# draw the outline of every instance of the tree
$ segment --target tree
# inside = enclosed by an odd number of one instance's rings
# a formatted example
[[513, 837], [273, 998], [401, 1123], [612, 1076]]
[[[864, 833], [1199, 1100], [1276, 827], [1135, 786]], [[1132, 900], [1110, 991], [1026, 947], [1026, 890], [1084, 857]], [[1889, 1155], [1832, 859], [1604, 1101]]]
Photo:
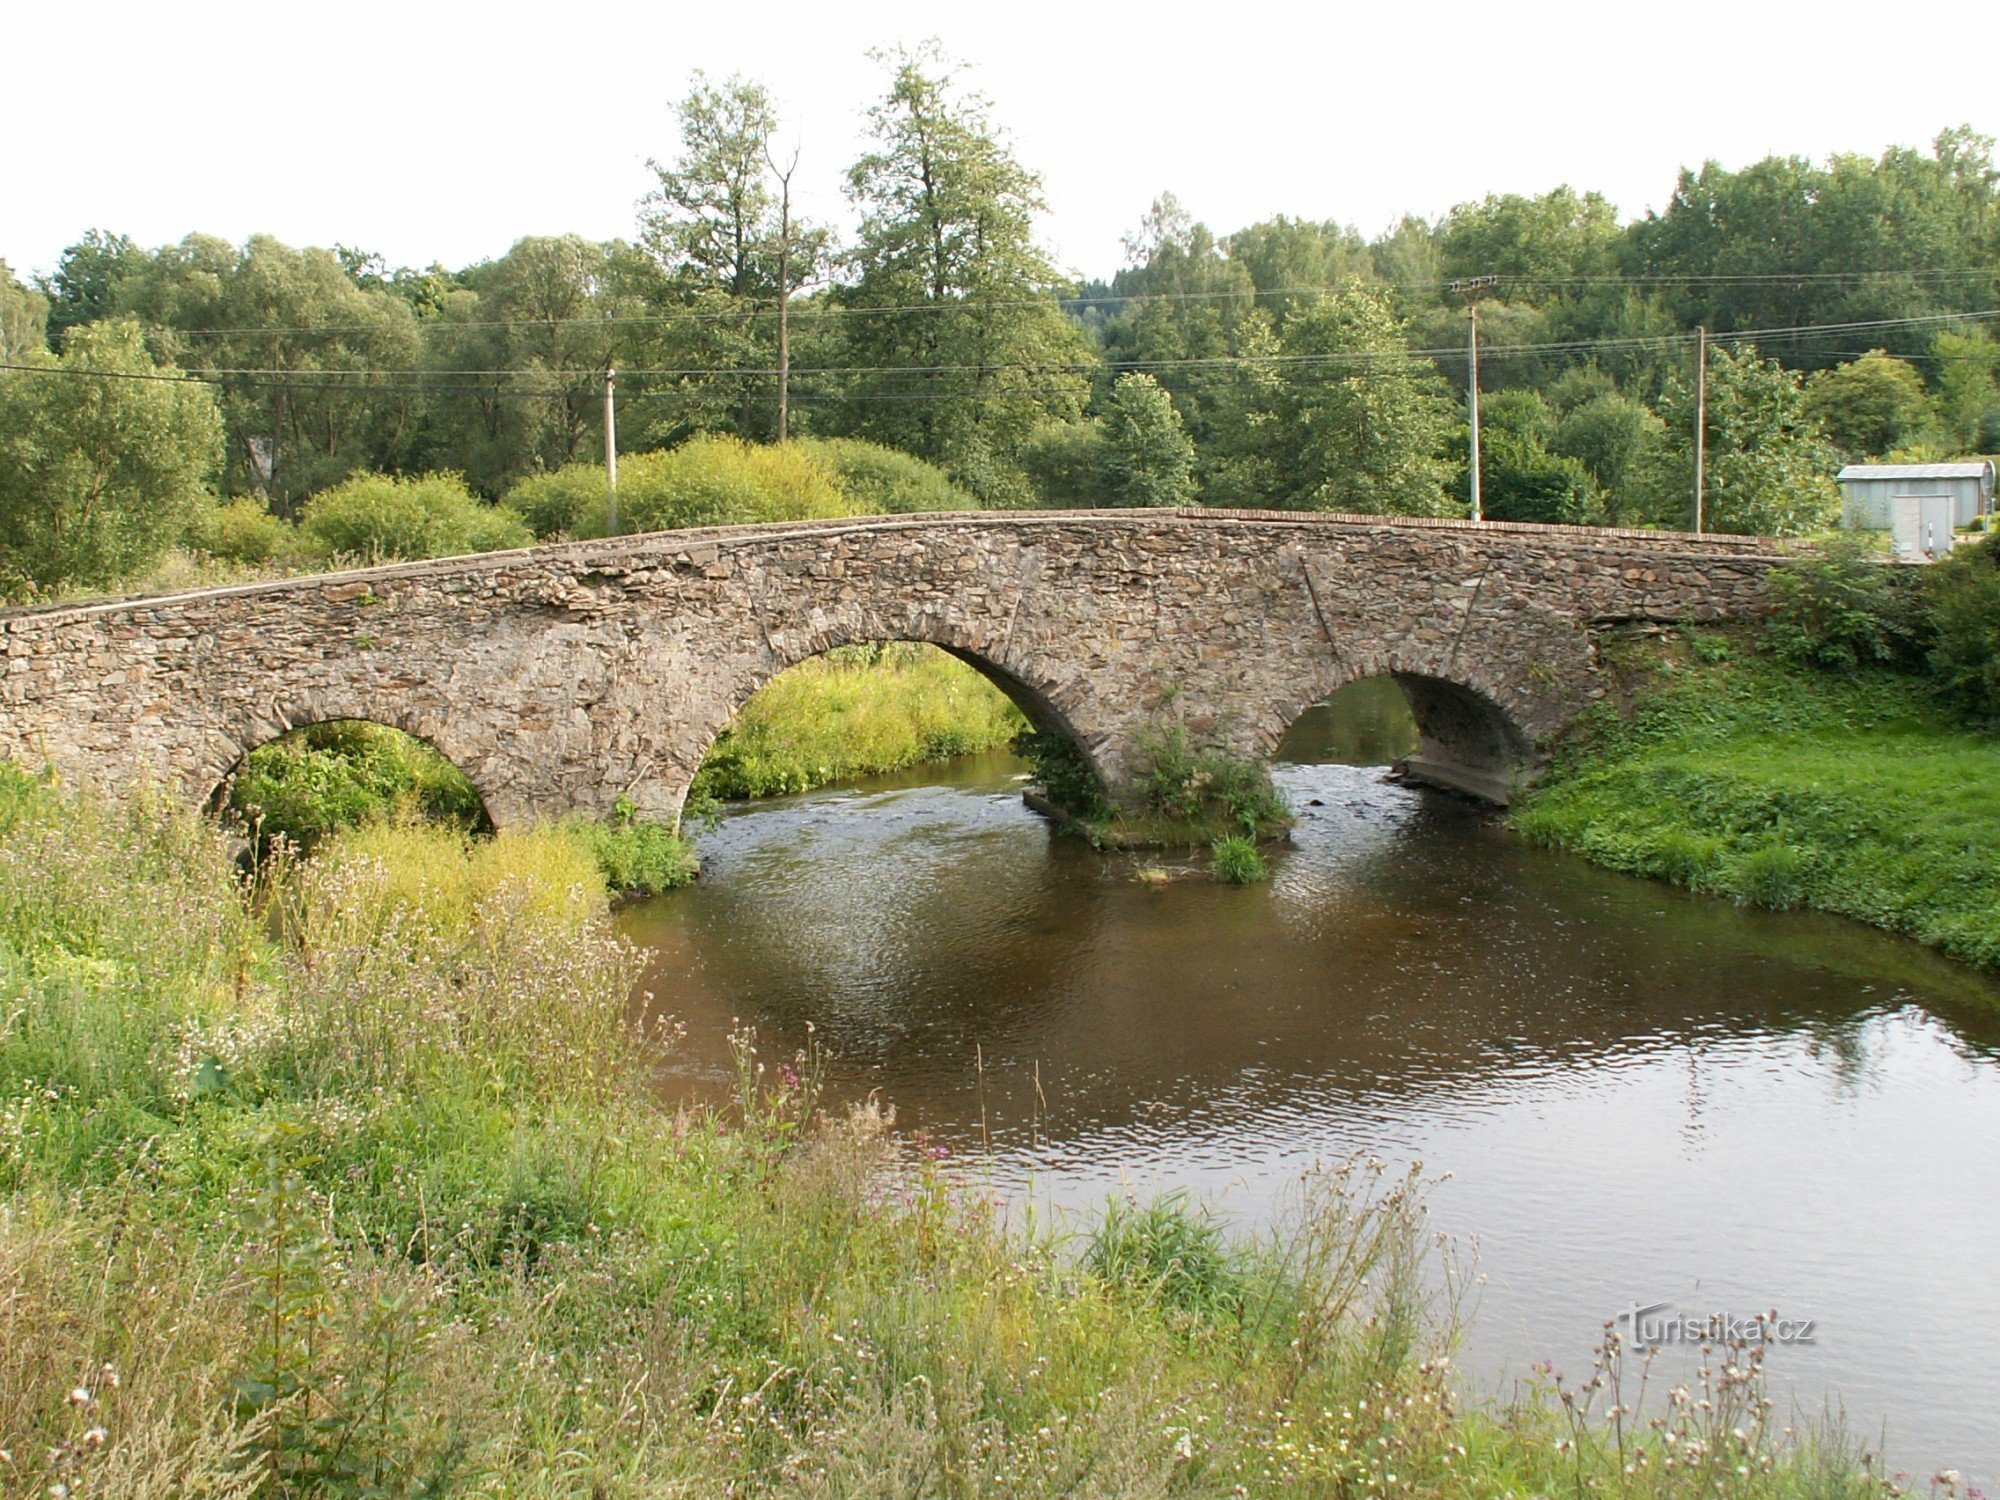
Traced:
[[[1709, 530], [1786, 537], [1826, 529], [1838, 511], [1838, 497], [1832, 479], [1838, 461], [1820, 426], [1808, 408], [1803, 377], [1771, 361], [1723, 347], [1712, 351], [1708, 378], [1705, 513]], [[1649, 507], [1652, 518], [1670, 525], [1689, 525], [1692, 509], [1692, 435], [1696, 400], [1691, 377], [1670, 376], [1660, 406], [1660, 417], [1674, 440], [1656, 456], [1649, 473]]]
[[0, 362], [19, 362], [32, 352], [44, 350], [47, 346], [47, 321], [49, 304], [45, 294], [17, 281], [6, 261], [0, 258]]
[[228, 440], [224, 484], [234, 493], [263, 493], [281, 513], [290, 513], [305, 495], [358, 469], [397, 463], [416, 428], [421, 406], [412, 377], [422, 348], [410, 304], [388, 287], [362, 288], [335, 252], [317, 248], [296, 249], [267, 236], [253, 236], [239, 248], [211, 236], [191, 235], [155, 254], [125, 257], [131, 263], [116, 284], [117, 306], [155, 326], [154, 345], [165, 357], [217, 383]]
[[1932, 355], [1937, 373], [1937, 405], [1949, 436], [1956, 445], [1988, 453], [1995, 451], [1982, 438], [1982, 423], [1990, 413], [2000, 417], [2000, 347], [1982, 327], [1964, 331], [1950, 330], [1939, 333], [1933, 341]]
[[1552, 452], [1577, 460], [1590, 475], [1612, 524], [1630, 524], [1644, 515], [1640, 487], [1647, 468], [1666, 441], [1666, 426], [1652, 410], [1612, 388], [1579, 401], [1560, 417], [1548, 446]]
[[1169, 396], [1149, 374], [1128, 373], [1118, 378], [1102, 415], [1107, 502], [1120, 505], [1169, 506], [1191, 502], [1196, 448]]
[[1130, 265], [1120, 271], [1109, 289], [1118, 300], [1101, 328], [1105, 359], [1112, 368], [1130, 364], [1153, 371], [1184, 420], [1197, 452], [1196, 486], [1205, 503], [1253, 506], [1268, 503], [1272, 482], [1256, 449], [1259, 418], [1274, 389], [1268, 364], [1256, 362], [1276, 351], [1271, 314], [1256, 305], [1256, 287], [1247, 268], [1229, 255], [1207, 226], [1195, 220], [1170, 192], [1156, 198], [1137, 231], [1123, 242]]
[[[773, 154], [778, 117], [764, 87], [735, 76], [718, 86], [697, 70], [690, 91], [677, 106], [681, 149], [671, 162], [650, 161], [659, 185], [641, 204], [641, 244], [657, 261], [665, 277], [659, 300], [688, 315], [668, 326], [669, 336], [658, 341], [664, 366], [678, 368], [754, 369], [777, 360], [777, 437], [787, 436], [790, 298], [819, 278], [832, 248], [829, 234], [792, 214], [791, 184], [798, 158], [795, 151], [781, 171]], [[718, 425], [723, 412], [744, 437], [764, 435], [762, 383], [748, 378], [694, 380], [683, 382], [679, 412], [697, 425]]]
[[1602, 517], [1602, 509], [1588, 471], [1577, 459], [1550, 450], [1558, 428], [1554, 411], [1537, 392], [1506, 389], [1482, 402], [1482, 498], [1484, 515], [1489, 519], [1564, 524], [1587, 524]]
[[1438, 516], [1461, 511], [1447, 490], [1458, 469], [1448, 450], [1458, 426], [1455, 408], [1433, 367], [1409, 353], [1400, 324], [1384, 295], [1356, 281], [1293, 315], [1283, 334], [1284, 363], [1267, 433], [1267, 454], [1284, 487], [1273, 497], [1296, 508]]
[[1043, 209], [1039, 178], [1019, 162], [991, 122], [987, 101], [958, 87], [958, 69], [933, 44], [879, 55], [891, 72], [889, 91], [869, 114], [875, 146], [849, 170], [848, 192], [863, 215], [853, 261], [858, 274], [840, 293], [847, 357], [856, 370], [846, 422], [855, 431], [934, 461], [989, 503], [1025, 500], [1030, 490], [1017, 460], [1028, 435], [1047, 422], [1075, 420], [1083, 405], [1092, 353], [1078, 325], [1063, 312], [1057, 294], [1066, 282], [1034, 240], [1034, 219]]
[[49, 302], [48, 332], [51, 344], [59, 346], [70, 328], [112, 317], [122, 308], [121, 289], [126, 279], [145, 269], [152, 257], [126, 236], [93, 229], [62, 252], [55, 273], [38, 283]]
[[1878, 349], [1854, 360], [1816, 373], [1807, 387], [1807, 410], [1817, 419], [1836, 448], [1850, 458], [1879, 457], [1903, 445], [1919, 433], [1931, 417], [1930, 402], [1922, 378], [1913, 366]]
[[33, 371], [0, 372], [0, 569], [40, 587], [93, 587], [113, 585], [153, 562], [205, 503], [204, 486], [217, 463], [222, 429], [214, 397], [206, 385], [181, 378], [180, 371], [152, 360], [139, 324], [129, 319], [73, 328], [59, 357], [38, 350], [25, 357]]

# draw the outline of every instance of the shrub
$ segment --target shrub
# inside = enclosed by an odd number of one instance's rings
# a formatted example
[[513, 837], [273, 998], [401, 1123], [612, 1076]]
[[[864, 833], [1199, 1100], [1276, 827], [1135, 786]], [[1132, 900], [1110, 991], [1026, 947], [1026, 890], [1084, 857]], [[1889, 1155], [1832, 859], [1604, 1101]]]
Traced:
[[1775, 605], [1765, 631], [1766, 641], [1778, 656], [1796, 664], [1851, 670], [1860, 665], [1888, 663], [1912, 658], [1923, 626], [1920, 603], [1906, 573], [1880, 561], [1864, 542], [1844, 535], [1827, 541], [1818, 553], [1773, 570], [1769, 581]]
[[203, 508], [195, 516], [187, 534], [187, 543], [195, 550], [221, 560], [246, 565], [256, 565], [293, 560], [298, 554], [300, 541], [296, 528], [254, 499], [245, 498]]
[[696, 776], [692, 795], [710, 800], [793, 794], [848, 777], [892, 771], [920, 763], [995, 749], [1009, 742], [1021, 725], [1020, 715], [1007, 698], [973, 668], [928, 643], [902, 642], [837, 648], [784, 671], [756, 694], [711, 748]]
[[1239, 885], [1260, 882], [1269, 875], [1269, 865], [1252, 837], [1241, 834], [1229, 834], [1218, 838], [1211, 844], [1212, 868], [1215, 878], [1222, 883]]
[[[602, 465], [570, 464], [556, 470], [528, 476], [509, 489], [502, 498], [501, 506], [521, 517], [537, 538], [544, 539], [577, 534], [586, 517], [597, 516], [600, 529], [606, 501], [606, 480]], [[637, 464], [642, 456], [634, 456], [632, 462]]]
[[588, 853], [608, 889], [622, 894], [655, 895], [691, 884], [698, 872], [698, 860], [691, 842], [669, 825], [626, 817], [613, 822], [582, 818], [565, 819], [560, 830]]
[[534, 539], [527, 525], [515, 513], [480, 502], [457, 474], [440, 473], [410, 477], [358, 475], [307, 500], [299, 525], [310, 547], [324, 557], [374, 561], [454, 556], [528, 545]]
[[447, 759], [422, 741], [386, 726], [358, 720], [336, 720], [307, 727], [256, 748], [246, 758], [229, 787], [227, 809], [256, 834], [261, 850], [280, 835], [308, 851], [337, 830], [374, 822], [436, 822], [467, 831], [489, 827], [482, 800], [470, 781]]
[[1214, 1316], [1235, 1310], [1243, 1294], [1243, 1278], [1223, 1239], [1222, 1227], [1213, 1214], [1195, 1204], [1185, 1191], [1176, 1191], [1139, 1207], [1113, 1199], [1091, 1236], [1082, 1262], [1091, 1273], [1114, 1287], [1136, 1292], [1159, 1306], [1189, 1313]]
[[1217, 749], [1195, 749], [1179, 725], [1143, 734], [1138, 738], [1139, 761], [1133, 784], [1145, 809], [1176, 823], [1228, 822], [1253, 838], [1263, 825], [1284, 820], [1290, 812], [1262, 766]]
[[810, 438], [795, 440], [792, 445], [810, 456], [831, 474], [850, 506], [859, 514], [898, 514], [927, 511], [971, 510], [981, 508], [978, 498], [954, 482], [944, 471], [922, 459], [887, 446], [856, 438]]
[[1031, 728], [1016, 734], [1009, 745], [1013, 753], [1029, 761], [1043, 793], [1055, 807], [1087, 821], [1101, 821], [1112, 817], [1115, 811], [1108, 800], [1096, 770], [1078, 744], [1066, 734], [1037, 731]]
[[1927, 662], [1943, 697], [1958, 713], [1978, 723], [2000, 723], [2000, 534], [1991, 534], [1976, 545], [1959, 549], [1948, 559], [1927, 570], [1925, 595], [1932, 641]]

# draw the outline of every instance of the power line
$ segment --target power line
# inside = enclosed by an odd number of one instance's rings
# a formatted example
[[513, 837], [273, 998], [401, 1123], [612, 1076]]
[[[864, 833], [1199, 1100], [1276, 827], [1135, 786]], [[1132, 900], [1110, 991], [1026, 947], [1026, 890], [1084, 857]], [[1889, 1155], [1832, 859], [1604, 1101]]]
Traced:
[[[262, 337], [349, 334], [401, 336], [443, 330], [618, 328], [705, 323], [738, 323], [779, 314], [777, 298], [745, 298], [739, 308], [556, 318], [454, 319], [417, 317], [411, 323], [339, 323], [172, 329], [183, 338]], [[842, 318], [916, 314], [967, 314], [1046, 307], [1064, 308], [1222, 300], [1256, 301], [1326, 295], [1338, 287], [1318, 285], [1261, 289], [1252, 286], [1198, 291], [1074, 294], [1052, 291], [1041, 297], [854, 306], [838, 302], [793, 304], [793, 313], [810, 318]], [[1909, 269], [1756, 273], [1693, 273], [1552, 277], [1499, 275], [1501, 287], [1527, 289], [1606, 285], [1675, 286], [1823, 285], [1848, 281], [1889, 280], [1928, 282], [2000, 282], [2000, 269]], [[1360, 278], [1365, 286], [1379, 290], [1440, 292], [1443, 281], [1391, 281]]]
[[[133, 372], [14, 362], [0, 364], [0, 370], [40, 375], [248, 385], [299, 391], [515, 393], [551, 397], [589, 393], [601, 385], [602, 370], [578, 370], [572, 375], [535, 368], [435, 369], [416, 368], [290, 369], [279, 367], [218, 367], [179, 372]], [[1466, 358], [1463, 345], [1424, 348], [1205, 356], [1133, 360], [959, 363], [930, 365], [829, 365], [792, 368], [794, 378], [868, 378], [1015, 374], [1041, 377], [1086, 376], [1102, 371], [1298, 369], [1403, 365], [1420, 359], [1454, 361]], [[1713, 343], [1738, 343], [1987, 321], [2000, 318], [2000, 308], [1907, 317], [1745, 329], [1710, 335]], [[1594, 352], [1663, 351], [1693, 346], [1697, 334], [1670, 334], [1482, 345], [1480, 357], [1505, 359]], [[760, 380], [777, 378], [775, 367], [628, 367], [621, 372], [628, 378], [683, 380]], [[470, 380], [508, 381], [512, 387], [438, 383]], [[631, 396], [675, 394], [634, 391]]]

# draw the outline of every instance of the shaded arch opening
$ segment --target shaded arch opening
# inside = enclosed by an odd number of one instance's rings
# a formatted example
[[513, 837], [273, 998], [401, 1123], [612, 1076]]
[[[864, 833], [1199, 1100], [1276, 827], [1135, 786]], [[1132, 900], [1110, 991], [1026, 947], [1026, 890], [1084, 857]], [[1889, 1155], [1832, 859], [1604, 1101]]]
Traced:
[[832, 644], [784, 667], [744, 695], [706, 748], [691, 781], [688, 806], [697, 812], [716, 803], [803, 792], [827, 784], [951, 762], [969, 756], [1011, 751], [1025, 732], [1077, 737], [1047, 696], [1020, 677], [968, 649], [904, 636]]
[[1512, 799], [1532, 763], [1533, 745], [1505, 709], [1487, 695], [1468, 685], [1425, 674], [1394, 671], [1349, 682], [1297, 715], [1281, 736], [1273, 758], [1297, 764], [1320, 763], [1390, 766], [1405, 779], [1504, 806]]
[[210, 791], [205, 803], [209, 815], [240, 828], [260, 859], [280, 837], [306, 852], [335, 832], [375, 820], [405, 818], [486, 836], [496, 828], [486, 798], [471, 778], [431, 740], [378, 720], [353, 716], [331, 716], [300, 723], [263, 739], [241, 754]]

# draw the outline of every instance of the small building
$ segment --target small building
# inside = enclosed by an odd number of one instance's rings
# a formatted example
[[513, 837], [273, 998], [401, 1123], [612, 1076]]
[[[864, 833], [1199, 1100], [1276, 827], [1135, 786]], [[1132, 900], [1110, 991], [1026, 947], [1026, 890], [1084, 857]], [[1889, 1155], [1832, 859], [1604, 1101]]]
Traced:
[[1995, 493], [1995, 464], [1984, 459], [1959, 462], [1922, 464], [1854, 464], [1843, 467], [1835, 478], [1843, 493], [1843, 526], [1850, 529], [1891, 531], [1893, 552], [1904, 557], [1935, 557], [1951, 550], [1953, 533], [1992, 513]]

